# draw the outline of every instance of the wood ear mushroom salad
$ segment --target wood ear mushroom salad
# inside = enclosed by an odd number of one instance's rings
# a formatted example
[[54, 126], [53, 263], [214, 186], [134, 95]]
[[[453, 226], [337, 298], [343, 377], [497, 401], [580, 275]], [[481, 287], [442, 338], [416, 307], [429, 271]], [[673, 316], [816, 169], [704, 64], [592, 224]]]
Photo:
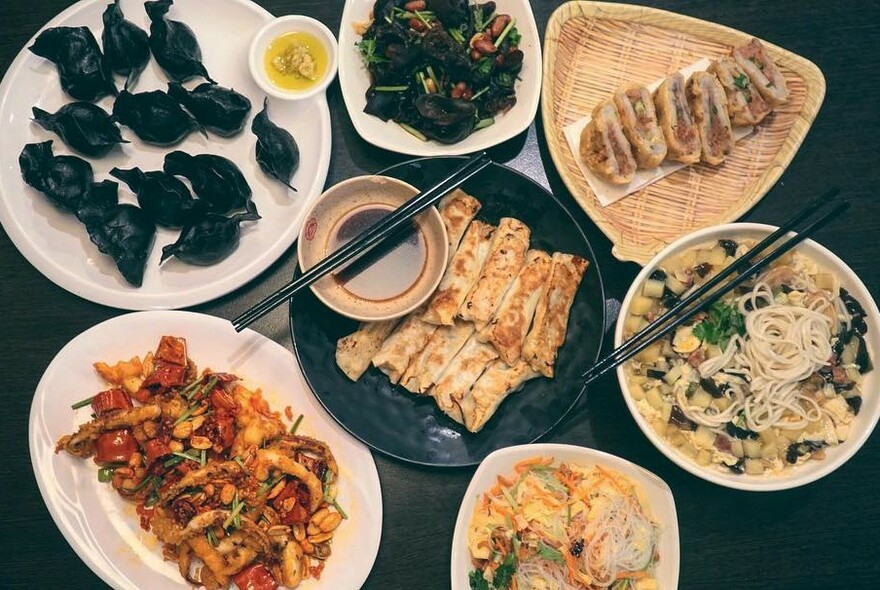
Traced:
[[72, 406], [75, 410], [90, 405], [94, 418], [58, 441], [56, 449], [81, 458], [95, 457], [99, 481], [109, 483], [125, 500], [134, 503], [142, 526], [162, 542], [164, 559], [177, 562], [181, 576], [189, 583], [212, 590], [229, 588], [232, 582], [240, 589], [273, 590], [281, 584], [291, 589], [307, 578], [319, 578], [331, 551], [334, 530], [348, 517], [336, 500], [338, 465], [325, 442], [296, 434], [302, 415], [288, 428], [257, 391], [246, 389], [235, 375], [198, 369], [188, 356], [184, 338], [163, 335], [155, 352], [110, 366], [99, 362], [94, 367], [110, 388]]

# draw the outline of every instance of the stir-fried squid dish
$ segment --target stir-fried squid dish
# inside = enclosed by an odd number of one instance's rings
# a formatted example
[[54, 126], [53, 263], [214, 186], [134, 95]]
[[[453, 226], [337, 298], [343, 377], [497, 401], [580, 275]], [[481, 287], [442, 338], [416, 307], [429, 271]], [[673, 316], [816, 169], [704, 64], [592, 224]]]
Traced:
[[[640, 411], [657, 432], [688, 457], [705, 466], [714, 466], [722, 470], [755, 475], [779, 472], [792, 465], [825, 458], [825, 447], [833, 447], [846, 440], [862, 402], [861, 382], [872, 366], [864, 337], [867, 330], [864, 307], [843, 288], [835, 275], [824, 271], [811, 259], [795, 251], [779, 259], [760, 275], [737, 288], [669, 336], [642, 351], [625, 369], [629, 389]], [[687, 251], [662, 264], [643, 285], [641, 294], [633, 299], [625, 324], [626, 339], [677, 303], [682, 296], [711, 278], [753, 245], [723, 239], [717, 243]]]
[[[92, 457], [99, 466], [98, 481], [109, 483], [124, 500], [135, 503], [141, 526], [162, 541], [164, 559], [177, 562], [181, 576], [189, 583], [209, 589], [229, 588], [232, 581], [241, 590], [273, 590], [281, 584], [291, 589], [308, 577], [319, 578], [330, 553], [335, 529], [347, 516], [336, 501], [338, 470], [333, 454], [324, 442], [296, 434], [302, 415], [288, 428], [257, 391], [248, 390], [235, 375], [198, 369], [187, 355], [185, 339], [163, 335], [155, 353], [110, 365], [96, 362], [95, 368], [111, 387], [73, 406], [75, 410], [90, 405], [94, 418], [58, 441], [57, 449], [82, 458]], [[285, 417], [294, 417], [289, 407]]]
[[609, 588], [613, 590], [656, 590], [657, 584], [653, 571], [658, 558], [659, 527], [652, 519], [640, 489], [630, 480], [616, 471], [597, 465], [586, 466], [564, 462], [556, 464], [552, 457], [538, 457], [519, 462], [511, 479], [499, 475], [496, 484], [479, 498], [468, 528], [468, 545], [475, 568], [469, 576], [471, 590], [595, 590]]

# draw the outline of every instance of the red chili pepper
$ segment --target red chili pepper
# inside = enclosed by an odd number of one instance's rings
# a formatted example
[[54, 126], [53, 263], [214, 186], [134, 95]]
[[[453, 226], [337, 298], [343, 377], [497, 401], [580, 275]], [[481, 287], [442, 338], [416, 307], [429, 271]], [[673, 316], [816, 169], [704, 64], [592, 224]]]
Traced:
[[132, 396], [141, 403], [146, 403], [155, 395], [163, 393], [174, 387], [183, 385], [187, 374], [187, 367], [173, 364], [160, 364], [153, 371], [144, 381], [138, 391]]
[[95, 447], [96, 449], [95, 462], [99, 464], [118, 463], [127, 463], [138, 448], [137, 443], [130, 429], [120, 429], [101, 434], [97, 439]]
[[182, 366], [187, 366], [186, 344], [185, 339], [171, 336], [162, 336], [154, 358], [160, 361]]
[[151, 464], [156, 460], [172, 452], [170, 446], [165, 442], [158, 439], [149, 439], [144, 445], [147, 466]]
[[269, 571], [263, 564], [257, 564], [250, 566], [233, 576], [233, 580], [240, 590], [276, 590], [279, 586]]
[[216, 409], [233, 410], [233, 411], [237, 409], [237, 405], [233, 397], [224, 389], [220, 387], [216, 387], [211, 393], [210, 398], [211, 403]]
[[96, 394], [92, 399], [91, 406], [96, 416], [100, 417], [116, 410], [122, 410], [131, 409], [133, 406], [130, 396], [123, 390], [118, 388], [114, 388]]

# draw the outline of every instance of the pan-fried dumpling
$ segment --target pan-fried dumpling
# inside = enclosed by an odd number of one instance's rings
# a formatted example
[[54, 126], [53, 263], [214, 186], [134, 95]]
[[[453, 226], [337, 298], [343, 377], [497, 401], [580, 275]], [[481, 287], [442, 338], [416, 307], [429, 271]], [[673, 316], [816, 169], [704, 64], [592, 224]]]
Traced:
[[591, 120], [582, 132], [580, 139], [580, 156], [588, 167], [599, 177], [614, 184], [626, 184], [634, 178], [637, 166], [631, 147], [623, 131], [620, 119], [612, 102], [604, 101], [594, 109]]
[[614, 95], [613, 100], [622, 125], [623, 131], [631, 146], [632, 151], [639, 168], [653, 168], [658, 167], [666, 156], [667, 150], [666, 142], [660, 129], [651, 95], [645, 86], [633, 84], [622, 86]]
[[727, 101], [721, 84], [715, 76], [707, 72], [696, 72], [691, 76], [687, 86], [688, 99], [699, 131], [702, 150], [701, 159], [705, 162], [712, 165], [720, 165], [724, 160], [726, 155], [732, 150], [734, 143], [727, 107]]
[[759, 92], [772, 109], [787, 102], [789, 97], [789, 93], [785, 79], [773, 60], [767, 55], [761, 42], [754, 37], [748, 45], [733, 49], [732, 55], [739, 66], [743, 69]]
[[653, 98], [659, 124], [667, 143], [667, 159], [689, 164], [695, 163], [700, 160], [701, 149], [699, 133], [689, 106], [685, 91], [685, 80], [681, 73], [674, 73], [663, 81], [655, 91]]
[[734, 60], [729, 58], [724, 58], [712, 62], [707, 70], [716, 76], [724, 89], [726, 94], [729, 114], [732, 124], [743, 126], [759, 124], [770, 111], [769, 106], [746, 74]]

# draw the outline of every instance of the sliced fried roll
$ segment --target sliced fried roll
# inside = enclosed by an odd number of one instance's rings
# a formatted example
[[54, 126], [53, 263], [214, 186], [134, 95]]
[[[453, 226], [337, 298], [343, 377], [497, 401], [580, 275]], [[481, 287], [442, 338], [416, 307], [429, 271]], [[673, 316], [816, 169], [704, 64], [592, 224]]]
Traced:
[[748, 76], [756, 88], [772, 109], [787, 102], [789, 97], [789, 93], [785, 79], [775, 62], [769, 57], [759, 39], [753, 38], [748, 45], [734, 48], [732, 52], [733, 58]]
[[707, 72], [696, 72], [691, 77], [687, 85], [688, 98], [700, 135], [702, 161], [712, 165], [720, 165], [724, 160], [726, 155], [732, 150], [734, 143], [732, 131], [727, 108], [727, 101], [722, 85], [715, 76]]
[[372, 358], [378, 353], [383, 343], [399, 322], [399, 318], [391, 320], [374, 322], [362, 322], [356, 331], [338, 340], [335, 356], [337, 366], [353, 381], [357, 381], [368, 368]]
[[465, 426], [470, 432], [478, 432], [488, 422], [504, 399], [519, 388], [527, 381], [541, 375], [526, 362], [521, 360], [510, 366], [499, 360], [492, 362], [470, 390], [459, 403]]
[[604, 101], [594, 108], [591, 120], [581, 133], [579, 149], [582, 160], [600, 178], [615, 184], [626, 184], [634, 178], [637, 166], [631, 147], [623, 131], [620, 119], [612, 102]]
[[482, 206], [480, 202], [460, 189], [456, 189], [441, 200], [439, 206], [439, 211], [447, 232], [450, 258], [457, 248], [467, 228]]
[[589, 263], [579, 256], [557, 252], [553, 254], [553, 264], [547, 286], [538, 303], [532, 327], [527, 336], [523, 348], [522, 357], [537, 371], [543, 375], [552, 378], [558, 350], [565, 340], [570, 309], [580, 282]]
[[464, 420], [459, 403], [465, 396], [480, 376], [486, 369], [489, 363], [497, 358], [498, 354], [493, 346], [478, 341], [475, 337], [471, 336], [440, 377], [430, 392], [440, 409], [445, 413], [458, 422], [464, 424]]
[[493, 236], [489, 252], [481, 273], [459, 310], [459, 316], [464, 319], [473, 321], [478, 329], [482, 329], [492, 318], [503, 296], [524, 264], [530, 237], [530, 229], [519, 220], [512, 218], [502, 218]]
[[629, 84], [621, 87], [614, 95], [613, 101], [622, 125], [623, 132], [629, 142], [636, 161], [639, 168], [655, 168], [666, 158], [667, 148], [665, 139], [659, 126], [652, 97], [646, 87], [634, 84]]
[[409, 364], [400, 381], [401, 385], [413, 393], [425, 393], [437, 380], [459, 351], [474, 332], [474, 327], [472, 323], [462, 320], [456, 320], [453, 326], [441, 326], [432, 335], [423, 349]]
[[527, 253], [526, 262], [503, 299], [493, 319], [481, 332], [477, 337], [482, 341], [492, 343], [498, 351], [501, 359], [509, 365], [513, 365], [521, 356], [523, 342], [530, 326], [539, 300], [543, 292], [552, 267], [552, 257], [544, 251], [531, 250]]
[[687, 164], [697, 163], [700, 159], [701, 150], [699, 133], [686, 97], [684, 77], [679, 73], [674, 73], [663, 81], [654, 93], [653, 98], [659, 124], [667, 143], [667, 158], [673, 160]]
[[373, 364], [383, 372], [387, 374], [392, 383], [398, 383], [411, 361], [424, 347], [435, 330], [437, 326], [425, 323], [421, 318], [423, 309], [419, 309], [408, 315], [383, 343], [379, 351], [372, 359]]
[[444, 275], [437, 289], [427, 305], [423, 320], [431, 324], [452, 325], [453, 319], [476, 281], [479, 277], [490, 250], [494, 226], [474, 220], [467, 229], [456, 252], [452, 257]]
[[724, 89], [727, 98], [729, 114], [732, 124], [741, 126], [756, 125], [770, 112], [770, 108], [747, 75], [733, 59], [726, 58], [711, 62], [708, 71], [716, 76]]

